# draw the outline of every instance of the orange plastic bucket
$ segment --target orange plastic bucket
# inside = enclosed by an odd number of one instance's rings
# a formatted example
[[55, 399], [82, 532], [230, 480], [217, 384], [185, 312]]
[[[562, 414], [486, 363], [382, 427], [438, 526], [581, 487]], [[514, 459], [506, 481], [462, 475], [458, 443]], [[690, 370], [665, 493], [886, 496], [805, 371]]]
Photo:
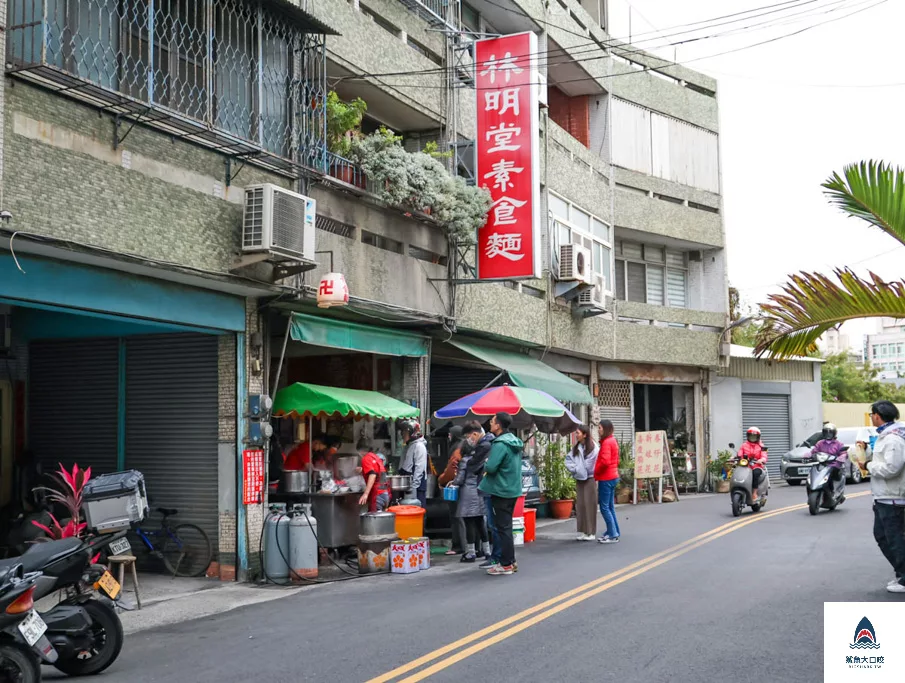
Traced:
[[424, 517], [426, 510], [418, 506], [404, 505], [388, 507], [388, 511], [395, 514], [395, 529], [397, 534], [400, 539], [414, 538], [423, 536], [423, 527]]
[[525, 532], [524, 537], [525, 543], [535, 542], [536, 538], [536, 516], [537, 510], [533, 508], [524, 508], [524, 515]]

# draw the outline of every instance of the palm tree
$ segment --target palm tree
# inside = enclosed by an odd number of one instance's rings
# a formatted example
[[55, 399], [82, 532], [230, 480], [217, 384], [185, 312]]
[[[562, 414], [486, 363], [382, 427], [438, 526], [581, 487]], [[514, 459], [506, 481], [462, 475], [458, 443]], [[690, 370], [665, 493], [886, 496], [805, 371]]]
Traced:
[[[905, 281], [886, 282], [872, 272], [867, 279], [861, 278], [847, 267], [834, 270], [835, 279], [822, 274], [803, 272], [791, 275], [781, 294], [768, 296], [769, 303], [761, 304], [763, 323], [756, 341], [756, 353], [779, 359], [802, 355], [815, 348], [816, 340], [828, 330], [848, 320], [871, 317], [905, 318]], [[830, 202], [851, 216], [862, 219], [879, 228], [905, 245], [905, 169], [892, 167], [882, 162], [869, 161], [846, 166], [842, 176], [835, 172], [822, 186]]]

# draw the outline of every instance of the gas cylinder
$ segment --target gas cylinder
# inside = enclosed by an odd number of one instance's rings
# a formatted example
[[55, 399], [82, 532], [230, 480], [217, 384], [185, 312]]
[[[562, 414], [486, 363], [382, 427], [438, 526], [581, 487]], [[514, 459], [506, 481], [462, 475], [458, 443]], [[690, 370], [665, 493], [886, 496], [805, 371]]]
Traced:
[[289, 576], [289, 565], [287, 561], [289, 557], [290, 547], [290, 518], [286, 514], [286, 505], [278, 504], [272, 507], [270, 513], [265, 520], [264, 531], [263, 568], [267, 579], [274, 582], [285, 581]]
[[316, 579], [318, 575], [318, 555], [317, 522], [311, 513], [310, 505], [295, 506], [291, 513], [292, 517], [289, 526], [289, 565], [291, 569], [291, 577], [293, 581], [301, 582], [305, 579]]

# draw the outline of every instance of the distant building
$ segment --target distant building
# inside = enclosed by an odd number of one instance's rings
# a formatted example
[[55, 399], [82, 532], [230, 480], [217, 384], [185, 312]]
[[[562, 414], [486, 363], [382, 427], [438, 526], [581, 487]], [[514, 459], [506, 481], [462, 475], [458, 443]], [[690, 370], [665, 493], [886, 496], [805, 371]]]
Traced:
[[819, 338], [817, 344], [826, 357], [845, 353], [853, 362], [862, 363], [864, 358], [864, 353], [862, 349], [857, 349], [853, 348], [850, 335], [842, 333], [837, 329], [830, 329]]
[[884, 372], [888, 377], [888, 373], [905, 374], [905, 320], [889, 318], [881, 318], [878, 323], [876, 334], [867, 335], [865, 345], [866, 360], [873, 366]]

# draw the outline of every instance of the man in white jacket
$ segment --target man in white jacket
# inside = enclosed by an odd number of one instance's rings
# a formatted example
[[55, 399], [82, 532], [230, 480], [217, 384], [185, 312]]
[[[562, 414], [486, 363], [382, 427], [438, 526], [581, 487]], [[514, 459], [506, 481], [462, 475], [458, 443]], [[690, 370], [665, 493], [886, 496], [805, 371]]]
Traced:
[[874, 536], [881, 551], [895, 571], [895, 578], [887, 586], [888, 592], [905, 594], [905, 426], [898, 423], [899, 411], [891, 401], [882, 400], [874, 403], [871, 408], [871, 419], [879, 434], [873, 452], [873, 459], [867, 466], [871, 476], [871, 485], [874, 504]]

